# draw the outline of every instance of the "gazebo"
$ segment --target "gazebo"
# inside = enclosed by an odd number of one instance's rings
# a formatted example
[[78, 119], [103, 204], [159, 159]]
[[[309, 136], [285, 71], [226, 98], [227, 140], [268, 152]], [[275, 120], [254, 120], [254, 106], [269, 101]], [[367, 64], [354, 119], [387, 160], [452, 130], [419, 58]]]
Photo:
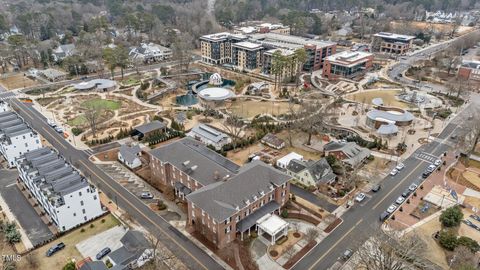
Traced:
[[271, 245], [275, 244], [276, 240], [288, 234], [289, 223], [282, 219], [278, 216], [273, 214], [268, 214], [257, 220], [256, 224], [258, 235], [263, 235], [263, 233], [267, 233], [270, 237]]

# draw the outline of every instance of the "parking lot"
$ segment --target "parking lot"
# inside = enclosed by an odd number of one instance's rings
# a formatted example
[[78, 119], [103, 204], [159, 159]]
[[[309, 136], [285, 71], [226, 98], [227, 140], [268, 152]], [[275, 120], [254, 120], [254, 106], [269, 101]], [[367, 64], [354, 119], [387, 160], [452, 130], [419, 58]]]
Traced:
[[[110, 229], [100, 233], [82, 241], [75, 246], [84, 258], [90, 257], [92, 260], [96, 260], [96, 255], [103, 249], [107, 247], [114, 251], [122, 246], [120, 240], [124, 235], [127, 231], [121, 226], [117, 226]], [[106, 257], [103, 258], [106, 259]]]
[[24, 230], [33, 246], [39, 245], [53, 238], [54, 236], [45, 223], [41, 219], [34, 209], [18, 188], [16, 184], [16, 179], [18, 176], [17, 170], [12, 170], [0, 169], [0, 193], [3, 199], [6, 203], [20, 225]]

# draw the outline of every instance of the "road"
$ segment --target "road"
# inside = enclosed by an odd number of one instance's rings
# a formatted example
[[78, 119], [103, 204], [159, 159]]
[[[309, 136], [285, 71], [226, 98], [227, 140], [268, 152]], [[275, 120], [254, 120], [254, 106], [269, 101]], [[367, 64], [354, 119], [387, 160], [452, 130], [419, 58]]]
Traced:
[[116, 204], [153, 235], [158, 237], [160, 241], [190, 269], [222, 269], [224, 268], [220, 265], [207, 254], [153, 211], [139, 199], [88, 160], [88, 155], [84, 152], [76, 149], [67, 142], [46, 123], [46, 119], [30, 105], [19, 101], [18, 99], [11, 99], [11, 105], [35, 130], [51, 143], [54, 148], [84, 174], [93, 183], [113, 201], [118, 203]]

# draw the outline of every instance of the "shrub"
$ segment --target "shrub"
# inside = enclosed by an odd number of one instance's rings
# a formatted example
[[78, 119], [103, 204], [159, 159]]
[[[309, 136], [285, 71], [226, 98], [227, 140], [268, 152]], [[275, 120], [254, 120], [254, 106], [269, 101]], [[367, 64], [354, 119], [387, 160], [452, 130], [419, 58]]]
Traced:
[[71, 261], [69, 262], [65, 265], [64, 265], [62, 269], [65, 270], [75, 270], [76, 268], [75, 262]]
[[457, 247], [458, 243], [457, 236], [452, 232], [448, 230], [446, 231], [444, 231], [440, 232], [439, 237], [439, 242], [442, 247], [448, 250], [452, 251]]
[[285, 237], [282, 237], [278, 240], [276, 242], [277, 245], [280, 245], [284, 243], [288, 240], [288, 237], [284, 236]]
[[452, 206], [454, 207], [450, 207], [443, 211], [439, 219], [443, 226], [448, 227], [455, 227], [459, 225], [463, 217], [463, 214], [459, 206]]
[[17, 228], [15, 223], [6, 222], [2, 227], [2, 231], [4, 232], [5, 236], [6, 239], [8, 243], [12, 244], [20, 242], [21, 238], [21, 235]]
[[259, 235], [255, 232], [252, 232], [250, 235], [251, 238], [257, 238], [258, 236]]
[[466, 236], [462, 236], [457, 239], [458, 246], [459, 244], [468, 248], [474, 253], [480, 250], [480, 246], [477, 241]]
[[85, 229], [83, 228], [79, 231], [83, 233], [84, 231], [85, 233]]
[[90, 228], [94, 228], [95, 226], [92, 222], [90, 225]]
[[288, 216], [288, 211], [285, 209], [284, 209], [281, 214], [281, 215], [283, 218], [287, 218]]
[[107, 220], [103, 219], [102, 218], [101, 223], [105, 223], [105, 221]]
[[109, 259], [108, 258], [105, 262], [105, 264], [107, 267], [108, 268], [112, 268], [113, 266], [113, 265]]
[[71, 129], [73, 130], [72, 131], [73, 135], [77, 136], [81, 134], [83, 131], [83, 129], [75, 127]]

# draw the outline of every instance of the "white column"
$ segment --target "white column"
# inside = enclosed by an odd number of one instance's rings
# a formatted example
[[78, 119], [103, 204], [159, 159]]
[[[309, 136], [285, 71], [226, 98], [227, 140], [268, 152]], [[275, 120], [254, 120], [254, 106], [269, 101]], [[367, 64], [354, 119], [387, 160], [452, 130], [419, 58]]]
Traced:
[[241, 232], [241, 241], [243, 241], [243, 232]]

